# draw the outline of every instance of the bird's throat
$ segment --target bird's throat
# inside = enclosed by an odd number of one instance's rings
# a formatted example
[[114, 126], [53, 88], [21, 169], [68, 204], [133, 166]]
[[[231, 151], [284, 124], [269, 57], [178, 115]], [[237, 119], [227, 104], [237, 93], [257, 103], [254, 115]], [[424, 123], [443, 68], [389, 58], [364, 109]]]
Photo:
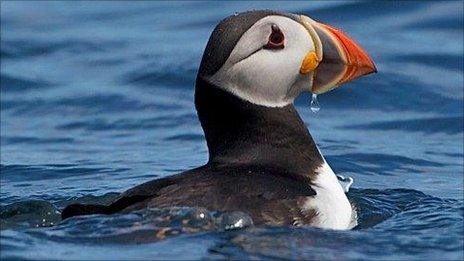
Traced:
[[267, 107], [254, 104], [243, 100], [217, 86], [212, 85], [198, 76], [196, 83], [195, 96], [195, 103], [197, 111], [206, 139], [209, 152], [209, 164], [246, 165], [273, 167], [273, 171], [277, 170], [286, 172], [290, 175], [305, 176], [311, 176], [315, 169], [323, 163], [323, 159], [318, 150], [309, 132], [292, 104], [282, 107]]

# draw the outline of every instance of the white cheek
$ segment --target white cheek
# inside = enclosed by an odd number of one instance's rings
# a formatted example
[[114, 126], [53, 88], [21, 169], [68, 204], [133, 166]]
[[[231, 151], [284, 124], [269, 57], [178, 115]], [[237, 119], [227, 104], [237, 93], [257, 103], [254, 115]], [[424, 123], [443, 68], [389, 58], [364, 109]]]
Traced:
[[298, 76], [299, 65], [298, 58], [294, 57], [285, 57], [285, 53], [292, 53], [282, 51], [272, 52], [263, 50], [252, 57], [232, 66], [228, 72], [232, 75], [232, 81], [236, 86], [238, 88], [249, 96], [253, 96], [258, 101], [271, 103], [272, 102], [288, 102], [284, 100], [286, 96], [288, 87], [289, 84], [295, 82]]
[[[270, 16], [261, 20], [246, 32], [239, 41], [224, 65], [218, 72], [209, 79], [213, 83], [233, 93], [241, 98], [256, 104], [272, 107], [281, 107], [293, 102], [294, 98], [304, 89], [309, 89], [312, 74], [308, 74], [303, 76], [299, 73], [301, 63], [307, 52], [313, 50], [314, 46], [308, 33], [304, 27], [295, 21], [285, 17], [274, 16]], [[251, 53], [264, 45], [263, 41], [267, 41], [267, 37], [270, 31], [264, 29], [269, 28], [272, 23], [276, 24], [286, 33], [286, 44], [284, 49], [276, 50], [269, 50], [263, 49], [247, 57]]]

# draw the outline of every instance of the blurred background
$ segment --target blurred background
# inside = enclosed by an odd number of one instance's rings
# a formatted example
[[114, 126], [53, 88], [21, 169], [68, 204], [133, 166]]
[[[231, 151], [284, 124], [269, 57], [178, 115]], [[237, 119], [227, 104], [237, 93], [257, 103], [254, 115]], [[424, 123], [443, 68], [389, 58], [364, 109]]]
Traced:
[[[459, 1], [379, 1], [220, 2], [135, 2], [1, 1], [1, 155], [0, 204], [3, 208], [9, 204], [33, 200], [42, 200], [60, 208], [70, 199], [122, 191], [148, 180], [169, 175], [204, 164], [207, 159], [207, 149], [193, 104], [194, 81], [199, 63], [208, 38], [216, 23], [235, 12], [253, 9], [274, 9], [303, 14], [341, 29], [362, 45], [376, 62], [379, 73], [361, 79], [319, 97], [321, 109], [317, 114], [310, 111], [310, 95], [303, 95], [296, 102], [297, 108], [335, 173], [354, 177], [355, 198], [372, 197], [372, 202], [367, 202], [365, 215], [383, 220], [399, 213], [404, 220], [391, 223], [386, 231], [403, 224], [400, 230], [408, 231], [452, 231], [440, 238], [423, 238], [421, 248], [395, 256], [379, 249], [392, 239], [387, 237], [369, 257], [410, 257], [415, 253], [451, 259], [462, 258], [462, 224], [456, 228], [456, 221], [463, 221], [463, 3]], [[25, 257], [42, 248], [32, 248], [29, 242], [18, 246], [11, 242], [42, 241], [48, 236], [41, 235], [32, 240], [29, 234], [12, 230], [2, 236], [4, 249], [9, 257]], [[426, 200], [437, 199], [439, 205], [416, 206], [413, 213], [405, 214], [397, 202], [418, 201], [417, 192]], [[306, 258], [315, 250], [311, 248], [292, 256], [280, 256]], [[68, 249], [69, 258], [81, 259], [84, 253]], [[340, 249], [354, 246], [345, 243], [354, 239], [350, 235], [339, 245]], [[392, 251], [401, 251], [413, 245], [392, 245]], [[418, 219], [424, 221], [417, 227], [407, 227], [411, 222]], [[351, 253], [356, 257], [364, 257], [362, 248]], [[444, 217], [428, 217], [432, 212], [446, 213]], [[139, 251], [125, 253], [131, 257], [141, 257]], [[186, 251], [188, 257], [203, 254]], [[49, 258], [51, 253], [45, 252], [42, 257]], [[364, 236], [376, 238], [374, 233]]]

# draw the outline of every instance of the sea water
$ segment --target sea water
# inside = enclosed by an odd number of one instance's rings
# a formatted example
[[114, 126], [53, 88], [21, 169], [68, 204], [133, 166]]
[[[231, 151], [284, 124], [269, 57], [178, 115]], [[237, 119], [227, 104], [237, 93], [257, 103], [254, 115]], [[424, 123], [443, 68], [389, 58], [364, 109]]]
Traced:
[[[194, 259], [198, 258], [227, 259], [370, 259], [463, 260], [463, 81], [462, 2], [403, 1], [397, 2], [380, 1], [346, 2], [329, 1], [271, 2], [45, 2], [1, 1], [1, 93], [0, 258], [5, 259]], [[355, 180], [347, 195], [358, 212], [358, 226], [351, 231], [334, 231], [303, 227], [259, 227], [241, 213], [219, 213], [212, 210], [182, 208], [141, 210], [132, 214], [98, 215], [60, 220], [60, 211], [69, 203], [108, 204], [123, 191], [143, 182], [175, 174], [207, 162], [207, 149], [194, 107], [193, 94], [196, 72], [209, 34], [219, 20], [238, 11], [262, 8], [284, 10], [306, 15], [342, 29], [363, 46], [376, 62], [379, 72], [345, 85], [324, 95], [324, 109], [315, 114], [308, 109], [309, 96], [305, 94], [296, 101], [296, 107], [322, 152], [335, 173]]]

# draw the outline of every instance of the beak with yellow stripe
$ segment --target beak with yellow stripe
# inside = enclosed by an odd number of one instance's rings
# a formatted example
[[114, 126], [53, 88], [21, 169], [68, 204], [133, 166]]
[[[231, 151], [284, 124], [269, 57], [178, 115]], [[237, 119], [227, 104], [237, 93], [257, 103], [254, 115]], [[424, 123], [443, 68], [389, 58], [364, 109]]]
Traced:
[[307, 29], [315, 48], [306, 54], [302, 61], [300, 69], [300, 74], [306, 74], [313, 72], [312, 84], [310, 88], [311, 93], [321, 94], [336, 88], [343, 84], [368, 74], [377, 72], [375, 64], [366, 52], [353, 40], [340, 30], [325, 24], [317, 22], [306, 16], [300, 15], [299, 22]]

